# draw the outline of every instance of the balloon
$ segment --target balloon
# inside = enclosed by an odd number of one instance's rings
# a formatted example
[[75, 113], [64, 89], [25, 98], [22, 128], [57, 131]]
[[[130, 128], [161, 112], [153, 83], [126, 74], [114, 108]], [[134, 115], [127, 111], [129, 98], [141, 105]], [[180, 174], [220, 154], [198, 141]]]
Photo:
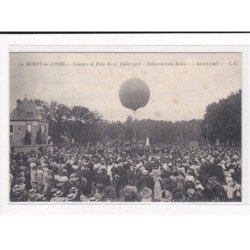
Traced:
[[119, 97], [121, 102], [123, 106], [134, 111], [134, 112], [138, 109], [144, 107], [148, 102], [150, 95], [150, 90], [146, 83], [143, 81], [137, 78], [131, 78], [123, 83], [120, 88], [119, 93]]

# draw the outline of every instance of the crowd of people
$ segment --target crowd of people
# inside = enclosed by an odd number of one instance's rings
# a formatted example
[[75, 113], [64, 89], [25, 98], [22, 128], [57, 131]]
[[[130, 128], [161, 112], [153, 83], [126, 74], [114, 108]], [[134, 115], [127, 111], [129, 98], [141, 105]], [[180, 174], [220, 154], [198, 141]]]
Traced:
[[117, 145], [91, 144], [83, 146], [73, 143], [62, 144], [50, 146], [25, 153], [19, 152], [12, 149], [10, 155], [10, 200], [14, 202], [104, 202], [226, 202], [241, 201], [241, 149], [236, 147], [216, 146], [202, 146], [192, 149], [187, 146], [167, 145], [153, 145], [144, 147], [131, 144]]

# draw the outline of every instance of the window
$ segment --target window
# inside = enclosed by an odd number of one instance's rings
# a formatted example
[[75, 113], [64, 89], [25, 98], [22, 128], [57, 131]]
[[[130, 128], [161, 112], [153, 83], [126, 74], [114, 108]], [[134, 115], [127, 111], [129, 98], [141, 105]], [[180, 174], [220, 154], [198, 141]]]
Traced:
[[44, 133], [45, 129], [44, 123], [43, 125], [42, 123], [41, 128], [42, 133]]
[[13, 125], [10, 125], [10, 133], [13, 133]]
[[26, 124], [26, 129], [24, 139], [23, 138], [24, 145], [31, 145], [32, 140], [31, 139], [31, 127], [32, 129], [31, 124]]
[[31, 127], [32, 129], [31, 124], [27, 124], [26, 127], [27, 130], [30, 134], [31, 131]]
[[13, 135], [10, 135], [10, 144], [13, 144]]
[[27, 112], [26, 115], [27, 118], [34, 118], [34, 113], [32, 112]]

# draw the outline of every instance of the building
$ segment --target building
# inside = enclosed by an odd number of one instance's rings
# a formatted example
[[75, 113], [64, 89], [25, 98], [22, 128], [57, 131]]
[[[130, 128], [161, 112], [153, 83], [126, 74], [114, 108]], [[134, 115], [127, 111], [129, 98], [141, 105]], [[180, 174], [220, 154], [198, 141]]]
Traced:
[[18, 99], [16, 108], [11, 112], [10, 117], [10, 146], [14, 148], [16, 151], [20, 151], [27, 152], [31, 150], [35, 150], [40, 147], [48, 145], [48, 124], [44, 116], [42, 108], [36, 105], [33, 101], [29, 101], [26, 97], [22, 100]]

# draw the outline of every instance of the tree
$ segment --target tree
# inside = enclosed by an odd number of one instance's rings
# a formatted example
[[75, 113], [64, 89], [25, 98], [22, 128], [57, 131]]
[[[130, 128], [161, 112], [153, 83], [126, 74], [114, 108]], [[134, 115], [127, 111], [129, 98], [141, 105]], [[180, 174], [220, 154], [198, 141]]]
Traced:
[[43, 107], [45, 117], [49, 124], [49, 135], [54, 143], [61, 143], [66, 136], [71, 141], [72, 137], [76, 142], [82, 144], [93, 142], [101, 141], [107, 136], [111, 141], [117, 140], [125, 142], [130, 141], [134, 138], [134, 127], [136, 127], [137, 140], [146, 140], [148, 135], [151, 144], [181, 143], [186, 146], [189, 141], [195, 140], [202, 144], [206, 139], [207, 133], [211, 143], [220, 138], [220, 142], [240, 143], [241, 139], [241, 89], [237, 92], [232, 94], [227, 98], [211, 104], [207, 106], [204, 119], [193, 119], [189, 121], [179, 121], [173, 122], [169, 121], [145, 119], [141, 120], [135, 120], [129, 115], [125, 122], [117, 121], [111, 121], [104, 120], [98, 112], [89, 110], [88, 108], [81, 106], [75, 106], [71, 107], [52, 101], [49, 104], [38, 99], [33, 100], [39, 105]]
[[226, 98], [219, 100], [219, 102], [211, 104], [207, 106], [202, 128], [202, 134], [204, 138], [208, 137], [208, 138], [213, 144], [217, 138], [222, 143], [237, 144], [241, 144], [241, 89], [236, 92], [231, 94]]

